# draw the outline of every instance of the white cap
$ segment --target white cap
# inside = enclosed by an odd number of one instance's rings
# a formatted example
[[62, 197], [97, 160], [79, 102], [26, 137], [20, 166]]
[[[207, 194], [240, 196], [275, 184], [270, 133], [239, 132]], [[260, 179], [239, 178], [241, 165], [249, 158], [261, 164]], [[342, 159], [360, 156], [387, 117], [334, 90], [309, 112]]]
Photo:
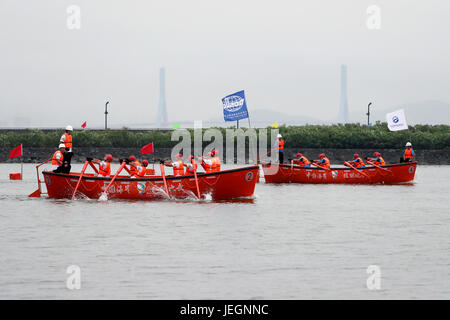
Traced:
[[57, 148], [65, 148], [65, 144], [59, 144], [59, 147]]
[[411, 147], [412, 146], [411, 142], [407, 142], [406, 145], [406, 147]]
[[73, 131], [73, 127], [71, 125], [67, 125], [69, 126], [66, 126], [65, 130], [68, 131]]
[[282, 136], [283, 135], [279, 134], [278, 133], [277, 138], [282, 138]]

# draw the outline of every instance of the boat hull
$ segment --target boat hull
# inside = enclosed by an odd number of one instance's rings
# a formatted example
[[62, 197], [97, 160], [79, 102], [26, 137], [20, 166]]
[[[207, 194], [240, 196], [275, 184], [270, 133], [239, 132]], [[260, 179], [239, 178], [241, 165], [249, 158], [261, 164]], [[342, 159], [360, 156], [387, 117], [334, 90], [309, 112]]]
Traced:
[[[223, 200], [253, 196], [256, 180], [258, 173], [258, 166], [252, 166], [237, 169], [225, 170], [213, 173], [197, 173], [200, 194], [203, 199], [209, 194], [213, 200]], [[164, 182], [161, 176], [155, 176], [147, 178], [134, 179], [123, 176], [118, 176], [113, 183], [107, 193], [108, 199], [122, 199], [147, 200], [169, 198], [165, 191]], [[70, 199], [73, 193], [81, 173], [62, 174], [44, 170], [43, 174], [49, 198], [61, 199], [66, 198]], [[197, 191], [195, 179], [193, 175], [185, 176], [166, 176], [168, 191], [171, 198], [188, 198], [197, 197]], [[86, 197], [92, 199], [99, 199], [112, 178], [96, 177], [92, 174], [85, 174], [82, 178], [77, 193], [77, 197]]]
[[321, 168], [314, 167], [306, 168], [298, 165], [278, 164], [263, 164], [262, 166], [266, 183], [294, 183], [317, 184], [394, 184], [411, 182], [414, 180], [417, 162], [411, 162], [409, 163], [402, 163], [383, 166], [379, 168], [373, 166], [369, 166], [355, 170], [351, 168], [331, 168], [331, 170], [325, 170]]

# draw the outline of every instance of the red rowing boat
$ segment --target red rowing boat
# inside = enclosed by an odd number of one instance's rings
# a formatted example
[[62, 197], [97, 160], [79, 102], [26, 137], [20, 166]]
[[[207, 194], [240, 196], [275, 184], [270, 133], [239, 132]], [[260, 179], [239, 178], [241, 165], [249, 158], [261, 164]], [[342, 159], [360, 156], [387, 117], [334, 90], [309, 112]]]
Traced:
[[295, 183], [318, 184], [328, 184], [332, 183], [351, 184], [388, 184], [407, 183], [414, 180], [417, 162], [393, 164], [378, 167], [372, 166], [367, 166], [356, 170], [352, 168], [331, 168], [328, 170], [316, 167], [302, 167], [298, 165], [280, 164], [262, 164], [266, 183]]
[[[168, 195], [166, 191], [163, 176], [153, 176], [146, 178], [129, 178], [128, 176], [118, 175], [107, 192], [108, 199], [144, 199], [146, 200], [166, 198], [184, 198], [197, 197], [197, 188], [194, 175], [178, 176], [164, 176], [167, 184]], [[200, 196], [204, 198], [209, 194], [213, 200], [225, 200], [253, 196], [259, 168], [259, 166], [252, 166], [235, 169], [227, 170], [211, 173], [197, 173], [198, 183]], [[73, 194], [79, 179], [80, 183], [77, 191], [77, 196], [86, 197], [92, 199], [99, 199], [107, 186], [113, 178], [99, 177], [92, 174], [86, 173], [80, 178], [80, 173], [61, 174], [50, 171], [43, 171], [44, 180], [49, 198], [71, 198]], [[29, 196], [40, 196], [40, 188]]]

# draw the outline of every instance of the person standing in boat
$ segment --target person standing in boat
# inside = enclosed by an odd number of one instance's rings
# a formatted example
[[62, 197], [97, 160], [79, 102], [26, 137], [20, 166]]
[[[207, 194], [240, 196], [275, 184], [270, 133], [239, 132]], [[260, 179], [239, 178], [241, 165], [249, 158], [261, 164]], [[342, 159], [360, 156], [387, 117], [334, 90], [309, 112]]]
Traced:
[[406, 148], [404, 152], [403, 161], [400, 162], [410, 162], [414, 160], [415, 154], [413, 149], [412, 146], [411, 142], [407, 142], [406, 144]]
[[296, 157], [297, 158], [293, 160], [293, 163], [296, 164], [300, 165], [302, 167], [311, 167], [311, 162], [301, 153], [297, 153]]
[[146, 174], [147, 167], [149, 163], [147, 160], [143, 160], [142, 163], [136, 164], [136, 162], [131, 162], [130, 165], [130, 169], [131, 167], [135, 168], [133, 175], [131, 178], [144, 178]]
[[186, 167], [185, 175], [193, 175], [197, 170], [198, 166], [193, 155], [192, 154], [189, 158], [189, 163], [183, 165]]
[[73, 128], [71, 125], [67, 125], [65, 129], [65, 133], [61, 136], [60, 140], [60, 144], [64, 144], [66, 149], [66, 152], [64, 156], [65, 160], [68, 164], [69, 166], [71, 163], [71, 159], [73, 155], [73, 153], [72, 146], [73, 148], [72, 139]]
[[184, 164], [182, 158], [183, 158], [183, 154], [180, 152], [179, 152], [176, 157], [176, 160], [172, 162], [171, 161], [167, 161], [163, 164], [165, 165], [173, 168], [173, 172], [174, 176], [177, 176], [184, 175]]
[[53, 172], [58, 173], [59, 173], [63, 172], [64, 158], [64, 156], [66, 152], [66, 148], [64, 144], [60, 144], [59, 147], [59, 149], [53, 154], [51, 162]]
[[384, 166], [386, 164], [385, 160], [384, 160], [379, 152], [374, 152], [374, 158], [366, 158], [367, 161], [371, 161], [372, 162], [379, 166]]
[[275, 141], [274, 146], [276, 149], [277, 154], [278, 152], [278, 159], [280, 164], [282, 164], [284, 161], [284, 149], [285, 141], [281, 134], [278, 134], [277, 136], [277, 140]]
[[328, 159], [324, 153], [320, 154], [319, 155], [319, 160], [313, 160], [313, 164], [314, 163], [321, 167], [326, 168], [330, 168], [331, 164], [330, 165], [330, 160]]
[[106, 154], [102, 161], [98, 159], [93, 159], [92, 162], [99, 165], [98, 175], [105, 177], [109, 177], [111, 173], [111, 163], [113, 160], [113, 156], [110, 154]]
[[358, 154], [354, 154], [353, 159], [352, 161], [349, 161], [353, 166], [357, 168], [361, 168], [365, 167], [365, 164], [361, 157]]

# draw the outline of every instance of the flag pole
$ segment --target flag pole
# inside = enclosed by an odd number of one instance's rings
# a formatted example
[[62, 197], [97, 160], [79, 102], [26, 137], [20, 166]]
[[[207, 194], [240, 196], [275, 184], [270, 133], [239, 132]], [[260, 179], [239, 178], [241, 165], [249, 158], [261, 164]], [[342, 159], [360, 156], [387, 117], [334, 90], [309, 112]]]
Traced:
[[239, 120], [237, 120], [237, 129], [239, 129]]
[[21, 159], [21, 180], [23, 180], [23, 159]]

